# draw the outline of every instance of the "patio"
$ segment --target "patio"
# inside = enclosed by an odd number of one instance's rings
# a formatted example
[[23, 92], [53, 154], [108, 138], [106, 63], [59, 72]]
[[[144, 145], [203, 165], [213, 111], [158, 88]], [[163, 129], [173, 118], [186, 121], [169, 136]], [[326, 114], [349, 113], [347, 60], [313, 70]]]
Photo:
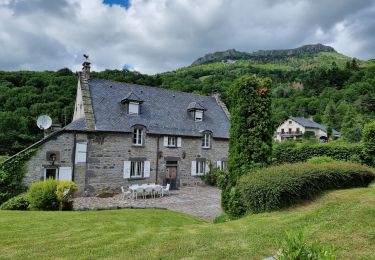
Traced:
[[74, 210], [100, 209], [129, 208], [161, 208], [181, 212], [202, 218], [209, 221], [213, 220], [218, 216], [222, 214], [222, 211], [220, 205], [220, 191], [218, 188], [209, 186], [198, 186], [196, 187], [183, 187], [178, 190], [170, 190], [170, 196], [133, 200], [135, 199], [123, 199], [123, 194], [118, 194], [113, 197], [108, 198], [88, 197], [80, 197], [74, 199]]

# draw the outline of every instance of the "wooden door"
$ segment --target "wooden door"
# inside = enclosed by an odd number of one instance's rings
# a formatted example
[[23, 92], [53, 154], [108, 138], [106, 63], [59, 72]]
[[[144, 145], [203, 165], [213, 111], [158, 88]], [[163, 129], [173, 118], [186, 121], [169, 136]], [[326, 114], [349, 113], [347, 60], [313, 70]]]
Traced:
[[167, 166], [166, 169], [166, 183], [169, 183], [171, 185], [171, 189], [177, 189], [177, 171], [177, 166]]

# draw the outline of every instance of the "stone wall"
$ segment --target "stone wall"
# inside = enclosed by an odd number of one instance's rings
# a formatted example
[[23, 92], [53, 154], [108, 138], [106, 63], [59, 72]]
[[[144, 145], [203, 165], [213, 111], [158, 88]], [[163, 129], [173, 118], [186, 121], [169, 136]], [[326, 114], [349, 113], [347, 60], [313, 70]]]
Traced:
[[[40, 146], [37, 152], [27, 164], [28, 173], [25, 179], [25, 183], [28, 184], [43, 179], [43, 169], [52, 163], [46, 160], [46, 153], [49, 151], [58, 151], [60, 154], [60, 160], [54, 164], [57, 166], [67, 166], [72, 167], [74, 174], [74, 180], [80, 188], [79, 193], [92, 195], [104, 190], [111, 190], [120, 191], [120, 186], [127, 186], [135, 183], [139, 184], [144, 183], [156, 183], [165, 184], [166, 160], [177, 161], [177, 184], [180, 186], [193, 185], [197, 182], [201, 182], [200, 177], [191, 175], [191, 163], [199, 158], [204, 158], [214, 164], [228, 157], [228, 140], [216, 139], [211, 139], [211, 149], [203, 149], [201, 146], [201, 138], [182, 137], [181, 147], [169, 148], [163, 146], [163, 136], [150, 135], [146, 135], [144, 146], [138, 147], [132, 145], [132, 135], [123, 133], [97, 133], [77, 134], [65, 132], [60, 135], [48, 141]], [[130, 161], [135, 158], [143, 158], [151, 163], [150, 177], [143, 179], [124, 179], [123, 175], [124, 167], [124, 161]], [[87, 142], [87, 158], [86, 163], [75, 163], [73, 168], [74, 154], [74, 138], [77, 142]], [[156, 152], [159, 146], [159, 153]], [[158, 168], [158, 175], [155, 169]]]

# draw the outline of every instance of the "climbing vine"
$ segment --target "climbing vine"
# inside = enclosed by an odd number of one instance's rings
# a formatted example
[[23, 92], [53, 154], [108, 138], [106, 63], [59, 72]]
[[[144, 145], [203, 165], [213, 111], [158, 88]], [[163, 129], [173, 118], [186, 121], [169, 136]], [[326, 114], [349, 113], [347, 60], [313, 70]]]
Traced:
[[0, 205], [9, 199], [25, 191], [26, 187], [22, 181], [26, 173], [26, 163], [35, 153], [37, 149], [30, 149], [26, 151], [18, 154], [9, 160], [4, 162], [0, 164]]

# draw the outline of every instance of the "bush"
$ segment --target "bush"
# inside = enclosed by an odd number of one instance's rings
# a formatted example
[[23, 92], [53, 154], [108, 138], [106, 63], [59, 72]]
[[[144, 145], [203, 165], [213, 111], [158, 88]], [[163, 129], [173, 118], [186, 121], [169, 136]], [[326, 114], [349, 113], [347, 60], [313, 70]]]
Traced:
[[28, 202], [26, 194], [21, 194], [10, 199], [4, 203], [0, 206], [0, 210], [27, 210], [29, 206], [29, 202]]
[[314, 241], [310, 246], [305, 242], [304, 237], [302, 232], [296, 233], [298, 234], [287, 233], [285, 240], [282, 245], [276, 256], [277, 260], [301, 259], [308, 260], [332, 260], [336, 259], [335, 254], [335, 248], [332, 246], [326, 247], [319, 243], [318, 241]]
[[287, 146], [289, 147], [281, 146], [276, 146], [273, 152], [274, 160], [276, 164], [289, 163], [304, 162], [313, 157], [322, 156], [326, 156], [336, 160], [352, 161], [354, 157], [356, 162], [362, 162], [363, 160], [362, 145], [358, 144], [327, 143], [323, 143], [319, 144], [314, 144], [312, 145], [308, 144], [304, 144], [297, 146]]
[[372, 122], [365, 125], [363, 131], [362, 135], [363, 149], [364, 154], [367, 162], [371, 165], [375, 166], [375, 122]]
[[209, 172], [202, 176], [202, 180], [208, 185], [214, 186], [218, 186], [218, 179], [219, 179], [221, 175], [225, 175], [225, 172], [216, 167], [211, 167]]
[[308, 163], [318, 164], [323, 163], [329, 163], [337, 161], [332, 158], [327, 156], [316, 156], [318, 157], [313, 157], [307, 160]]
[[237, 186], [240, 194], [240, 209], [243, 207], [247, 212], [256, 213], [275, 210], [293, 205], [302, 201], [310, 199], [318, 195], [323, 191], [336, 188], [365, 187], [369, 185], [375, 178], [375, 174], [372, 168], [360, 164], [345, 162], [334, 162], [332, 163], [322, 163], [318, 164], [308, 163], [286, 164], [279, 166], [275, 166], [251, 172], [241, 178]]
[[72, 201], [74, 193], [78, 190], [78, 187], [74, 182], [70, 181], [58, 181], [56, 192], [57, 198], [60, 204], [59, 206], [60, 210], [71, 210], [72, 208]]
[[56, 180], [48, 179], [49, 180], [33, 183], [30, 187], [27, 194], [31, 209], [44, 210], [55, 210], [59, 209], [59, 202], [58, 197], [56, 193], [58, 183]]

